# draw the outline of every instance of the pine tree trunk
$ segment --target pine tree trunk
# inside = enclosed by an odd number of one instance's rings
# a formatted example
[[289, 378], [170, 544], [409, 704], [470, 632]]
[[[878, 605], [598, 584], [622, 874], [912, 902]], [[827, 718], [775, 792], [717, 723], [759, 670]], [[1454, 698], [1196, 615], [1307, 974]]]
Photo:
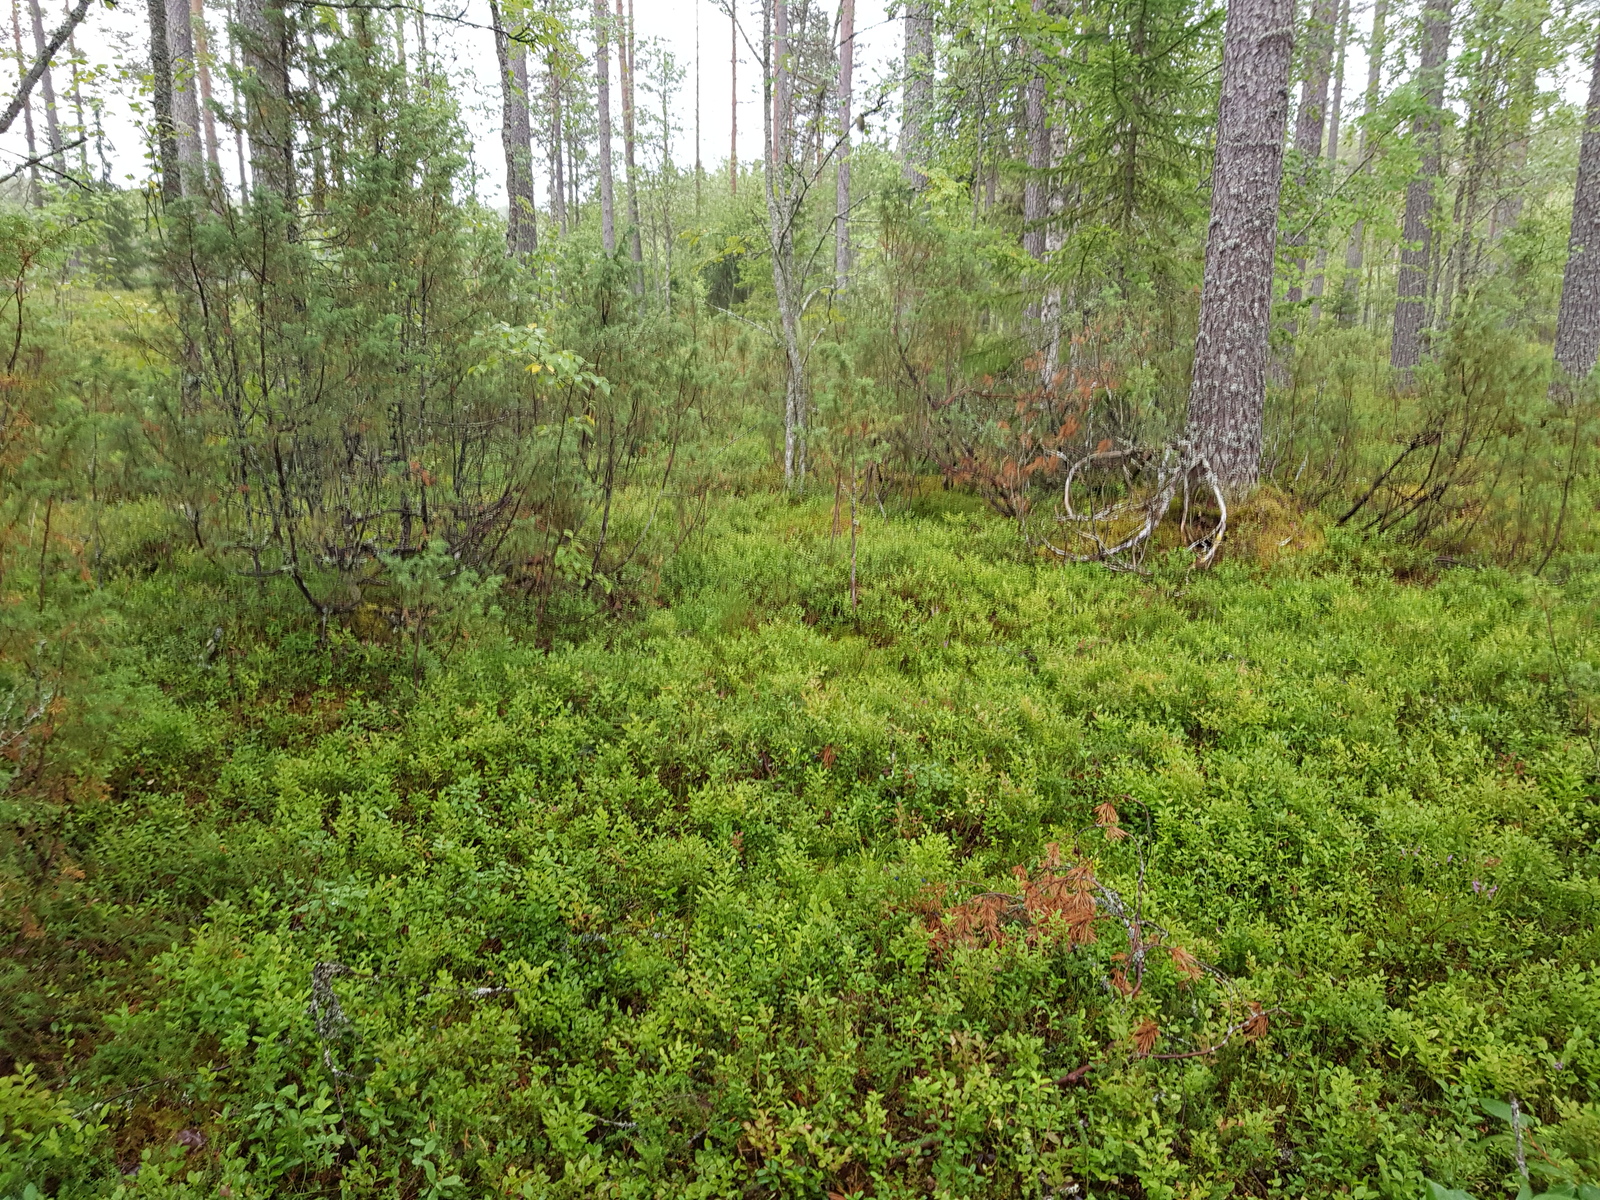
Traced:
[[[1321, 160], [1339, 0], [1314, 0], [1305, 35], [1305, 73], [1295, 125], [1294, 146], [1299, 168], [1296, 181], [1304, 198], [1316, 181]], [[1285, 239], [1286, 244], [1297, 249], [1287, 295], [1288, 303], [1295, 304], [1302, 300], [1306, 262], [1303, 248], [1308, 242], [1308, 234], [1296, 232]]]
[[[1364, 98], [1363, 115], [1370, 119], [1380, 101], [1383, 62], [1386, 51], [1388, 0], [1375, 0], [1372, 30], [1368, 46], [1369, 75]], [[1364, 259], [1364, 222], [1358, 219], [1352, 227], [1345, 258], [1344, 288], [1350, 294], [1345, 303], [1345, 324], [1354, 324], [1360, 308], [1360, 282]], [[1369, 169], [1365, 166], [1368, 155], [1368, 132], [1364, 125], [1359, 135], [1356, 158], [1357, 170], [1364, 174]]]
[[193, 34], [195, 41], [195, 57], [200, 96], [200, 108], [204, 137], [206, 159], [213, 173], [220, 176], [219, 147], [214, 114], [212, 107], [212, 78], [210, 62], [209, 38], [204, 15], [204, 0], [192, 0], [191, 7]]
[[503, 26], [502, 14], [497, 0], [491, 0], [490, 9], [500, 76], [502, 103], [502, 144], [506, 165], [506, 190], [508, 205], [507, 254], [521, 259], [537, 250], [537, 233], [528, 96], [528, 79], [525, 44], [513, 40]]
[[[147, 0], [152, 88], [153, 125], [156, 138], [156, 156], [160, 178], [160, 190], [164, 201], [171, 202], [181, 198], [182, 192], [178, 153], [178, 143], [174, 128], [172, 74], [165, 0]], [[30, 156], [32, 135], [30, 119], [29, 130]]]
[[[66, 162], [57, 109], [57, 103], [51, 70], [47, 65], [39, 81], [45, 114], [47, 141], [55, 170], [62, 175], [66, 175]], [[43, 57], [48, 46], [48, 41], [39, 0], [29, 0], [30, 14], [37, 56]]]
[[1420, 174], [1408, 183], [1402, 235], [1403, 239], [1391, 349], [1391, 364], [1400, 374], [1402, 384], [1409, 385], [1412, 371], [1422, 359], [1428, 285], [1433, 256], [1432, 226], [1435, 218], [1434, 182], [1441, 169], [1441, 117], [1452, 14], [1452, 0], [1427, 0], [1423, 10], [1423, 33], [1417, 80], [1421, 96], [1429, 111], [1413, 119], [1413, 137], [1421, 144]]
[[1583, 380], [1593, 371], [1600, 348], [1600, 43], [1596, 47], [1577, 174], [1567, 263], [1564, 274], [1554, 352], [1556, 365], [1571, 380]]
[[774, 0], [773, 14], [772, 74], [773, 114], [771, 124], [771, 145], [770, 154], [774, 171], [779, 169], [789, 161], [790, 142], [788, 12], [788, 0]]
[[1295, 0], [1229, 0], [1224, 37], [1224, 61], [1210, 214], [1197, 342], [1187, 424], [1190, 444], [1209, 464], [1226, 490], [1234, 495], [1248, 492], [1258, 480], [1270, 322], [1277, 212], [1282, 182]]
[[204, 158], [200, 112], [195, 84], [197, 73], [190, 0], [166, 0], [166, 17], [173, 88], [173, 115], [178, 144], [180, 176], [185, 194], [198, 194], [204, 191]]
[[901, 145], [904, 179], [919, 191], [926, 184], [929, 144], [927, 125], [928, 111], [931, 106], [934, 49], [933, 40], [933, 19], [924, 0], [909, 0], [904, 16], [905, 51]]
[[619, 37], [619, 71], [623, 109], [626, 176], [626, 196], [629, 224], [629, 254], [635, 273], [633, 288], [636, 297], [642, 297], [644, 285], [643, 276], [640, 211], [638, 201], [635, 130], [634, 75], [634, 38], [632, 4], [630, 0], [628, 14], [624, 20], [621, 0], [617, 0], [618, 23], [623, 32]]
[[594, 11], [596, 46], [597, 101], [599, 132], [599, 156], [598, 165], [601, 211], [601, 237], [603, 250], [607, 257], [613, 256], [616, 250], [615, 233], [614, 190], [612, 171], [612, 140], [610, 95], [608, 32], [606, 28], [608, 17], [604, 0], [594, 0]]
[[289, 75], [290, 47], [290, 21], [278, 0], [238, 0], [238, 20], [242, 63], [246, 79], [246, 124], [249, 136], [250, 172], [255, 192], [272, 194], [286, 207], [292, 207], [295, 199], [295, 161]]
[[851, 131], [853, 92], [854, 26], [855, 0], [841, 0], [839, 28], [838, 115], [840, 144], [836, 179], [835, 254], [836, 290], [845, 290], [851, 266], [849, 219], [851, 196]]

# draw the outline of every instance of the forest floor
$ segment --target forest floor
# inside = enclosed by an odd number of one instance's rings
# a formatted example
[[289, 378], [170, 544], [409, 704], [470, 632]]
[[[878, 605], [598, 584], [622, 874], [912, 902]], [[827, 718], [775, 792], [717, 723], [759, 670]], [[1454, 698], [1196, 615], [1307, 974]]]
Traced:
[[848, 536], [834, 535], [832, 505], [754, 496], [722, 505], [632, 612], [552, 648], [482, 632], [418, 684], [346, 633], [323, 651], [293, 622], [258, 621], [228, 587], [161, 573], [116, 584], [129, 633], [107, 767], [35, 822], [4, 883], [11, 930], [0, 986], [10, 1079], [0, 1079], [0, 1192], [6, 1195], [801, 1196], [1426, 1196], [1429, 1188], [1600, 1196], [1600, 856], [1597, 852], [1597, 572], [1538, 579], [1491, 570], [1396, 570], [1370, 548], [1319, 542], [1268, 566], [1233, 560], [1200, 574], [1158, 561], [1144, 577], [1026, 556], [1012, 527], [950, 499], [905, 512], [864, 509], [852, 606]]

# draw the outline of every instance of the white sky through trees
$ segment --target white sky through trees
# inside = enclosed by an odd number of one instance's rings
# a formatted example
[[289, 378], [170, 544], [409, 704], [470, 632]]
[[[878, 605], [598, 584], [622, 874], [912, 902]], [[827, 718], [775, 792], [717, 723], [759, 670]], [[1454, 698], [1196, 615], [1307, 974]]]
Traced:
[[[696, 23], [699, 31], [701, 156], [708, 173], [725, 164], [729, 141], [729, 19], [711, 0], [634, 0], [641, 69], [648, 54], [643, 43], [655, 38], [684, 71], [674, 103], [674, 163], [685, 170], [694, 162]], [[77, 46], [97, 80], [91, 87], [103, 96], [104, 151], [113, 183], [128, 187], [148, 180], [152, 172], [140, 126], [149, 99], [141, 78], [146, 69], [148, 26], [144, 0], [120, 0], [113, 10], [96, 5], [77, 32]], [[492, 39], [487, 29], [463, 27], [441, 18], [457, 16], [483, 27], [489, 23], [488, 0], [424, 0], [428, 12], [440, 18], [429, 23], [430, 52], [443, 56], [472, 136], [479, 197], [491, 205], [504, 205], [504, 165], [499, 137], [500, 105]], [[857, 0], [856, 112], [868, 110], [879, 91], [893, 87], [904, 34], [890, 0]], [[758, 66], [748, 45], [760, 37], [760, 13], [758, 0], [740, 0], [744, 32], [739, 65], [739, 141], [741, 162], [749, 163], [759, 154], [762, 140]], [[1343, 122], [1359, 117], [1367, 69], [1364, 43], [1371, 24], [1371, 0], [1354, 5], [1352, 41], [1346, 53]], [[1587, 88], [1586, 55], [1584, 63], [1566, 63], [1559, 78], [1541, 81], [1559, 87], [1568, 103], [1582, 104]], [[22, 119], [0, 141], [0, 174], [7, 173], [26, 157]], [[61, 124], [74, 125], [69, 66], [58, 60], [54, 73]], [[895, 137], [898, 94], [891, 92], [889, 105], [869, 122], [869, 138]], [[238, 178], [232, 135], [219, 124], [219, 149], [225, 175], [232, 184]], [[535, 193], [544, 204], [549, 180], [535, 114]], [[215, 55], [225, 54], [223, 5], [207, 0]], [[619, 81], [614, 54], [611, 75], [619, 173], [622, 167]], [[1385, 93], [1409, 77], [1410, 65], [1392, 63], [1385, 73]], [[46, 149], [42, 98], [36, 88], [33, 101], [38, 148]], [[1391, 16], [1391, 52], [1412, 14], [1409, 7]], [[658, 102], [640, 80], [636, 104], [658, 111]], [[58, 22], [63, 0], [45, 0], [47, 27]], [[227, 103], [225, 75], [219, 68], [214, 82], [216, 99]], [[10, 33], [4, 41], [13, 83], [18, 75]], [[91, 137], [90, 169], [97, 178], [101, 173], [99, 155]], [[640, 150], [641, 169], [655, 166], [653, 150]], [[31, 60], [32, 40], [25, 28], [23, 45]], [[415, 51], [415, 31], [409, 33], [408, 56]]]
[[[725, 10], [703, 0], [634, 0], [637, 52], [643, 70], [651, 38], [672, 55], [683, 72], [673, 104], [673, 159], [678, 168], [690, 168], [694, 159], [696, 17], [700, 28], [701, 158], [708, 172], [727, 162], [730, 130], [730, 23]], [[105, 150], [112, 182], [127, 187], [150, 179], [152, 172], [141, 128], [150, 100], [140, 76], [146, 71], [148, 27], [144, 0], [121, 0], [113, 11], [96, 5], [77, 32], [78, 50], [101, 81]], [[499, 137], [500, 104], [492, 38], [486, 28], [467, 28], [442, 19], [429, 22], [429, 52], [443, 56], [472, 136], [479, 197], [491, 204], [504, 205], [504, 166]], [[889, 18], [884, 0], [857, 0], [857, 94], [864, 97], [891, 83], [902, 41], [900, 21]], [[760, 40], [759, 6], [745, 2], [740, 8], [744, 26], [738, 74], [740, 157], [747, 164], [759, 155], [762, 142], [759, 66], [746, 43]], [[489, 25], [488, 1], [425, 0], [428, 13]], [[0, 142], [4, 175], [27, 156], [21, 118]], [[59, 59], [53, 71], [62, 123], [73, 124], [69, 68]], [[232, 134], [218, 125], [219, 151], [225, 176], [234, 184], [238, 178]], [[549, 178], [535, 113], [535, 195], [544, 203]], [[214, 34], [213, 53], [225, 53], [223, 7], [208, 3], [208, 20]], [[619, 82], [614, 53], [611, 74], [617, 143], [617, 170], [622, 171]], [[869, 135], [881, 137], [895, 128], [892, 108], [869, 121]], [[43, 101], [36, 88], [33, 98], [37, 143], [44, 150]], [[659, 112], [659, 102], [641, 79], [635, 104]], [[219, 68], [214, 83], [215, 99], [227, 104], [226, 82]], [[654, 167], [656, 154], [641, 149], [641, 168]], [[102, 171], [91, 140], [90, 167], [97, 179]], [[4, 42], [15, 80], [15, 54], [9, 35]], [[415, 51], [415, 30], [409, 33], [408, 56]], [[24, 48], [31, 52], [31, 39], [25, 33]], [[529, 68], [539, 79], [536, 61]]]

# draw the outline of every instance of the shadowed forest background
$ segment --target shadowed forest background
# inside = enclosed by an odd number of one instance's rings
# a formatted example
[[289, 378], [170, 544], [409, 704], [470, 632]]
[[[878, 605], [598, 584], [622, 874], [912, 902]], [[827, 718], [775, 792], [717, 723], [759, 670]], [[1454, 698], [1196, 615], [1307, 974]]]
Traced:
[[[23, 147], [0, 183], [0, 1194], [6, 1197], [1354, 1197], [1600, 1197], [1600, 472], [1600, 28], [1593, 7], [1542, 0], [1114, 0], [906, 3], [891, 87], [858, 84], [853, 0], [696, 9], [707, 44], [760, 72], [762, 155], [733, 162], [700, 145], [696, 67], [633, 31], [633, 3], [490, 0], [486, 7], [148, 0], [132, 76], [116, 81], [81, 52], [108, 14], [94, 1], [13, 0], [4, 135]], [[493, 33], [500, 137], [475, 144], [441, 46], [463, 29]], [[140, 144], [108, 146], [107, 104], [131, 83]], [[143, 162], [136, 187], [111, 184], [107, 153]], [[505, 180], [503, 210], [477, 200], [483, 175]]]

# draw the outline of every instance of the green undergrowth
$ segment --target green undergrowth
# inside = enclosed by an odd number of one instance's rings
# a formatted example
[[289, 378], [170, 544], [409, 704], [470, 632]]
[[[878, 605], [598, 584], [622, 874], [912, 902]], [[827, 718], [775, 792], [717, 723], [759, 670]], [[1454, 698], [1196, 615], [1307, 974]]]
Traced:
[[[1337, 544], [1275, 566], [1134, 577], [1028, 559], [1009, 525], [953, 509], [863, 518], [853, 608], [848, 538], [832, 535], [830, 507], [759, 497], [729, 503], [663, 570], [657, 604], [630, 623], [548, 649], [481, 636], [419, 686], [308, 688], [298, 737], [254, 718], [239, 668], [206, 664], [201, 643], [144, 651], [167, 687], [128, 709], [105, 784], [61, 807], [54, 860], [19, 917], [0, 983], [13, 1076], [0, 1082], [0, 1194], [80, 1196], [1356, 1196], [1576, 1194], [1600, 1183], [1600, 950], [1597, 914], [1594, 575], [1547, 583], [1493, 571], [1448, 571], [1419, 586]], [[286, 640], [297, 671], [331, 653]]]

